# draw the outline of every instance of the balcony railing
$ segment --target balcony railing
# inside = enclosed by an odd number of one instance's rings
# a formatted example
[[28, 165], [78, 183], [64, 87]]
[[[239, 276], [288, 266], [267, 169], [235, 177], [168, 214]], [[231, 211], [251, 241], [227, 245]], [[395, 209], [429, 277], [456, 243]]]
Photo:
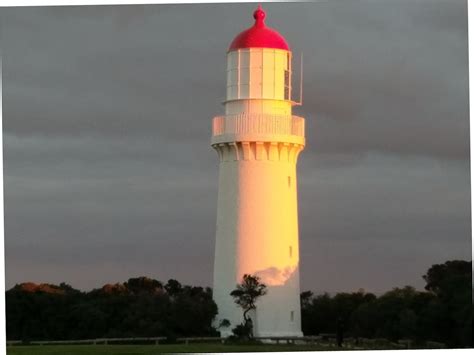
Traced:
[[274, 135], [292, 135], [302, 137], [304, 137], [305, 123], [303, 118], [298, 116], [286, 115], [251, 114], [250, 114], [241, 114], [237, 115], [230, 115], [213, 117], [212, 129], [213, 137], [230, 134], [251, 134]]

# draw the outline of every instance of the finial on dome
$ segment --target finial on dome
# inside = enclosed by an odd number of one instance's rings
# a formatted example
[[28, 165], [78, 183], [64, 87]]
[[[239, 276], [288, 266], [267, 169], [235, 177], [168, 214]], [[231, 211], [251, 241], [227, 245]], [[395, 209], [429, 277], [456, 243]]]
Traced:
[[253, 16], [255, 20], [255, 24], [237, 35], [232, 42], [227, 52], [245, 48], [269, 48], [280, 49], [290, 51], [289, 47], [284, 37], [282, 37], [277, 31], [265, 26], [264, 20], [266, 15], [265, 12], [259, 4], [259, 7], [254, 11]]
[[256, 21], [256, 25], [264, 25], [264, 20], [266, 16], [266, 14], [264, 10], [262, 8], [260, 4], [259, 4], [257, 9], [254, 13], [253, 16]]

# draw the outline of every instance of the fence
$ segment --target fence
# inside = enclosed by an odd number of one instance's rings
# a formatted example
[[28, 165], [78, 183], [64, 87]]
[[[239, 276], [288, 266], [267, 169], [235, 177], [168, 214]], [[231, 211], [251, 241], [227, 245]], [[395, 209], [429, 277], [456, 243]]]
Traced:
[[[7, 346], [11, 346], [28, 344], [29, 345], [66, 345], [87, 344], [98, 345], [100, 344], [104, 345], [111, 344], [136, 343], [138, 342], [154, 344], [158, 345], [161, 342], [166, 340], [166, 337], [135, 337], [131, 338], [102, 338], [94, 339], [72, 340], [48, 341], [30, 341], [26, 342], [21, 340], [7, 341]], [[314, 344], [319, 340], [324, 339], [320, 336], [309, 336], [305, 337], [254, 337], [255, 340], [270, 341], [278, 344], [282, 343], [293, 344], [297, 341]], [[174, 339], [176, 342], [185, 344], [201, 342], [210, 343], [224, 343], [227, 338], [213, 337], [183, 337]]]
[[[7, 346], [36, 345], [78, 345], [83, 344], [96, 345], [119, 344], [144, 343], [153, 344], [157, 345], [169, 338], [164, 337], [134, 337], [130, 338], [104, 338], [76, 340], [46, 341], [20, 341], [22, 340], [7, 341]], [[386, 339], [344, 338], [344, 348], [357, 350], [370, 349], [409, 349], [413, 347], [412, 341], [407, 339], [401, 339], [397, 342], [391, 342]], [[254, 337], [254, 339], [264, 342], [276, 344], [286, 343], [287, 344], [305, 344], [323, 346], [332, 348], [336, 347], [336, 334], [322, 334], [317, 336], [289, 337]], [[183, 337], [174, 339], [176, 343], [181, 343], [187, 345], [191, 343], [225, 343], [227, 339], [218, 337]], [[428, 348], [432, 349], [441, 348], [446, 348], [445, 344], [436, 342], [427, 342], [423, 348]]]

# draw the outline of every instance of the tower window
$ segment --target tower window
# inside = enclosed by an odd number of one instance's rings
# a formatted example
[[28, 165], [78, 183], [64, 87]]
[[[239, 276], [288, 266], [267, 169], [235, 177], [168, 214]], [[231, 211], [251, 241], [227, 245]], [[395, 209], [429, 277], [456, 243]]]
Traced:
[[292, 246], [289, 246], [289, 256], [292, 257]]
[[291, 185], [291, 178], [292, 177], [288, 176], [288, 187], [292, 186]]
[[291, 311], [290, 314], [290, 321], [293, 322], [294, 320], [294, 311]]

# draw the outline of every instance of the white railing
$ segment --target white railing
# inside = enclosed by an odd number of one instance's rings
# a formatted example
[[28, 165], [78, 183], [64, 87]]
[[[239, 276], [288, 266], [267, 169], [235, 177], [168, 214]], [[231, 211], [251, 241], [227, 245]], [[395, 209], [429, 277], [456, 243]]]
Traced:
[[213, 136], [217, 136], [225, 134], [246, 134], [244, 133], [261, 134], [292, 135], [304, 137], [304, 133], [305, 125], [304, 118], [298, 116], [284, 115], [252, 114], [241, 114], [237, 115], [230, 115], [213, 117], [212, 130]]

